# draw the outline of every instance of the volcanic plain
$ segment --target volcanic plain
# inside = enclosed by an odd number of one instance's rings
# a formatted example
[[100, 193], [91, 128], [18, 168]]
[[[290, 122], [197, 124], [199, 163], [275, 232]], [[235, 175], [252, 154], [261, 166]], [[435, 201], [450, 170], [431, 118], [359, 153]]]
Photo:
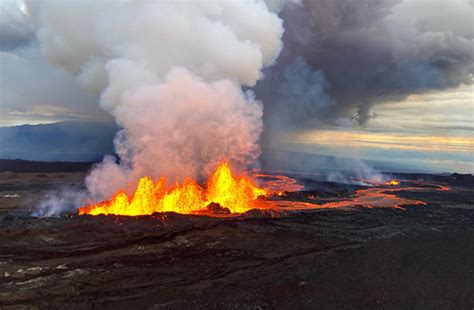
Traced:
[[[397, 174], [400, 184], [395, 187], [385, 186], [389, 193], [410, 201], [421, 201], [425, 203], [383, 207], [357, 203], [357, 191], [370, 190], [368, 186], [331, 183], [304, 176], [294, 176], [305, 188], [296, 192], [286, 192], [267, 198], [281, 207], [277, 210], [254, 210], [238, 216], [220, 217], [167, 213], [133, 217], [119, 216], [80, 216], [71, 211], [56, 217], [36, 217], [32, 215], [40, 202], [61, 188], [81, 190], [85, 172], [17, 172], [5, 171], [0, 173], [0, 309], [418, 309], [472, 309], [474, 305], [474, 183], [471, 175], [431, 175]], [[321, 207], [284, 211], [291, 202]], [[354, 205], [326, 208], [325, 204], [353, 200]]]

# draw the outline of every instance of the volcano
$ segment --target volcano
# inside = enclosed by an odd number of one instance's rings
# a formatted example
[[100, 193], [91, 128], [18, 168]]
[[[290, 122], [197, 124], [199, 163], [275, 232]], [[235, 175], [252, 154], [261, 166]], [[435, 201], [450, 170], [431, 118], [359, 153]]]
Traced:
[[[474, 277], [471, 273], [474, 237], [474, 178], [466, 176], [399, 174], [393, 175], [401, 183], [396, 186], [381, 184], [366, 185], [333, 183], [317, 177], [304, 174], [263, 171], [251, 171], [243, 176], [230, 171], [230, 166], [222, 163], [208, 181], [208, 186], [194, 185], [202, 196], [197, 200], [205, 212], [179, 212], [154, 209], [135, 216], [118, 215], [104, 212], [115, 200], [88, 207], [87, 211], [102, 210], [96, 215], [81, 215], [73, 208], [57, 217], [32, 217], [33, 200], [43, 199], [60, 186], [68, 185], [73, 193], [82, 191], [84, 173], [50, 172], [46, 173], [4, 172], [0, 174], [0, 302], [3, 307], [75, 308], [214, 309], [231, 306], [236, 309], [263, 308], [300, 308], [345, 309], [349, 305], [374, 309], [382, 307], [412, 305], [412, 296], [429, 308], [469, 307], [472, 303]], [[239, 184], [244, 184], [247, 210], [231, 209], [233, 205], [212, 195], [211, 185], [221, 178], [228, 181], [230, 189]], [[150, 199], [146, 191], [124, 193], [129, 200], [125, 210], [139, 197]], [[161, 206], [161, 200], [155, 199], [145, 206]], [[57, 203], [71, 204], [72, 194]], [[186, 186], [166, 187], [169, 193]], [[146, 179], [146, 184], [155, 186], [161, 183]], [[440, 295], [439, 290], [451, 287]]]
[[[136, 189], [130, 194], [122, 190], [115, 193], [111, 199], [79, 208], [78, 215], [118, 215], [131, 216], [150, 215], [155, 213], [170, 212], [185, 214], [199, 214], [212, 216], [237, 215], [253, 210], [271, 210], [277, 212], [322, 208], [347, 208], [358, 206], [370, 208], [377, 207], [389, 207], [400, 208], [404, 205], [426, 205], [423, 201], [407, 199], [388, 193], [396, 190], [384, 188], [384, 185], [397, 186], [400, 182], [394, 179], [383, 183], [371, 182], [376, 187], [356, 191], [355, 195], [349, 199], [343, 199], [322, 203], [318, 202], [314, 195], [308, 195], [304, 201], [294, 201], [286, 199], [289, 194], [300, 191], [305, 188], [294, 178], [283, 175], [263, 173], [259, 171], [253, 171], [253, 176], [243, 175], [235, 176], [228, 162], [221, 162], [210, 176], [205, 189], [194, 180], [187, 177], [182, 184], [167, 186], [167, 178], [160, 178], [155, 182], [147, 177], [142, 177], [137, 183]], [[418, 191], [419, 188], [406, 186], [404, 190]], [[256, 185], [258, 177], [263, 185], [262, 189]], [[444, 189], [440, 185], [438, 189]]]
[[[215, 1], [55, 1], [5, 0], [0, 4], [2, 15], [0, 34], [1, 125], [0, 133], [0, 179], [0, 310], [37, 309], [263, 309], [472, 309], [474, 305], [474, 179], [473, 175], [397, 173], [402, 172], [472, 172], [472, 114], [464, 113], [471, 103], [474, 66], [473, 0], [398, 1], [264, 0]], [[24, 160], [64, 161], [43, 163]]]

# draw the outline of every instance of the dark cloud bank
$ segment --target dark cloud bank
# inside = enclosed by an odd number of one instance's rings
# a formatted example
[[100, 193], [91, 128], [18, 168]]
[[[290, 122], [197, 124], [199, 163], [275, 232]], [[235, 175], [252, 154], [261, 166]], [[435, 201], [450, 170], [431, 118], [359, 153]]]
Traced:
[[300, 128], [316, 128], [328, 124], [344, 125], [354, 122], [364, 125], [375, 115], [370, 111], [373, 105], [391, 100], [401, 100], [412, 94], [456, 87], [463, 83], [471, 84], [474, 71], [474, 51], [473, 2], [466, 0], [399, 0], [361, 0], [355, 1], [309, 0], [302, 6], [287, 7], [282, 13], [285, 22], [284, 49], [275, 66], [266, 71], [266, 78], [257, 85], [257, 97], [263, 99], [265, 106], [265, 121], [267, 137], [277, 129]]

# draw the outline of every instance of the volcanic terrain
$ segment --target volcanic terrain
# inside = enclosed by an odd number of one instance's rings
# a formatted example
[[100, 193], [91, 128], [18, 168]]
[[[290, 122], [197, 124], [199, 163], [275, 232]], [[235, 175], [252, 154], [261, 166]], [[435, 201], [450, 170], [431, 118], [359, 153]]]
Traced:
[[32, 216], [39, 201], [63, 187], [81, 189], [85, 174], [81, 172], [63, 172], [34, 173], [4, 171], [0, 175], [0, 309], [327, 309], [471, 309], [474, 305], [474, 183], [471, 175], [428, 175], [400, 174], [394, 175], [401, 184], [368, 186], [331, 183], [306, 175], [290, 175], [305, 187], [272, 194], [264, 201], [277, 207], [249, 211], [241, 215], [223, 216], [158, 213], [149, 216], [79, 215], [72, 211], [58, 217], [40, 218]]

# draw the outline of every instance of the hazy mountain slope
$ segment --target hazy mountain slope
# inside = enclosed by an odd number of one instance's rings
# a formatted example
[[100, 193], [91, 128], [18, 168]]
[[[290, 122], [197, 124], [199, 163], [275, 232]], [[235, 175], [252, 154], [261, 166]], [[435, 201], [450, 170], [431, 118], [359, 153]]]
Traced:
[[84, 122], [61, 122], [59, 123], [36, 125], [27, 125], [7, 127], [0, 127], [0, 158], [7, 159], [19, 159], [45, 161], [70, 161], [83, 162], [100, 160], [104, 154], [113, 153], [113, 138], [117, 130], [117, 126], [112, 123]]

